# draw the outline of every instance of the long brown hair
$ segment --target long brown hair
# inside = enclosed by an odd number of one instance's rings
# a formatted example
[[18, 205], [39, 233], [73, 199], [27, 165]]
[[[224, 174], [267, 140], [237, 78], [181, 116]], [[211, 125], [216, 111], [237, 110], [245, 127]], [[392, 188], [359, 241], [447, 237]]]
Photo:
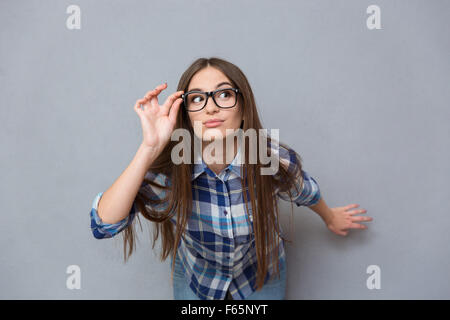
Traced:
[[[278, 207], [274, 190], [284, 191], [292, 198], [290, 191], [298, 179], [302, 179], [301, 170], [301, 157], [294, 152], [296, 159], [296, 170], [289, 170], [280, 162], [279, 169], [276, 175], [260, 175], [261, 168], [268, 166], [260, 163], [258, 146], [257, 164], [249, 164], [248, 143], [245, 143], [245, 160], [241, 169], [243, 194], [248, 217], [247, 192], [248, 188], [251, 203], [257, 260], [256, 289], [262, 288], [268, 269], [270, 258], [276, 267], [275, 274], [279, 275], [279, 236], [286, 241], [291, 242], [283, 237], [279, 231]], [[155, 200], [148, 197], [141, 189], [138, 193], [135, 200], [139, 211], [145, 218], [153, 222], [154, 227], [153, 242], [153, 250], [160, 233], [162, 237], [161, 261], [165, 261], [168, 256], [172, 253], [172, 278], [178, 245], [179, 245], [192, 209], [192, 195], [191, 176], [194, 162], [175, 164], [171, 161], [171, 150], [179, 142], [175, 141], [169, 141], [161, 153], [150, 166], [149, 171], [156, 173], [162, 173], [171, 179], [170, 185], [162, 185], [144, 178], [144, 182], [166, 190], [166, 197], [161, 200]], [[209, 66], [219, 69], [241, 93], [238, 97], [243, 115], [243, 122], [241, 126], [244, 132], [248, 129], [255, 129], [259, 139], [259, 129], [263, 129], [259, 118], [253, 93], [248, 81], [243, 72], [236, 65], [217, 57], [196, 59], [182, 75], [178, 84], [177, 91], [187, 91], [191, 78], [199, 71]], [[132, 223], [123, 231], [124, 243], [124, 257], [125, 263], [133, 251], [135, 242], [135, 236]], [[193, 138], [194, 132], [187, 112], [181, 104], [174, 129], [181, 128], [189, 130]], [[165, 210], [153, 210], [157, 205], [166, 204]], [[169, 220], [176, 213], [176, 223], [174, 232], [174, 224]], [[284, 144], [277, 142], [279, 146], [287, 148]], [[271, 138], [267, 134], [267, 138], [270, 143]], [[250, 189], [246, 186], [255, 186]], [[127, 256], [127, 243], [129, 252]], [[291, 207], [293, 213], [293, 203]]]

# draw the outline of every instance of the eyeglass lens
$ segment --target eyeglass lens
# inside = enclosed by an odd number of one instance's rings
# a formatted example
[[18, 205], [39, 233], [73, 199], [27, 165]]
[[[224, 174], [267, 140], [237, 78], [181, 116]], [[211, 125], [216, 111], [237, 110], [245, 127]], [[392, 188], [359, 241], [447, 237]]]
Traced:
[[[214, 94], [214, 99], [219, 107], [228, 108], [234, 106], [236, 102], [236, 94], [234, 90], [228, 89], [224, 89], [219, 91]], [[191, 111], [195, 111], [201, 109], [205, 106], [207, 97], [205, 93], [192, 92], [194, 93], [188, 93], [186, 97], [187, 105], [187, 109]]]

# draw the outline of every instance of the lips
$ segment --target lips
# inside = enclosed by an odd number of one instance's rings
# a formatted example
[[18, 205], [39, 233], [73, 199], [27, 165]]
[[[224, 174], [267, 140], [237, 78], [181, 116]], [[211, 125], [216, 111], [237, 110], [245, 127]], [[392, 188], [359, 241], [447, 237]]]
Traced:
[[220, 126], [223, 122], [223, 120], [217, 119], [211, 119], [204, 123], [205, 126], [211, 128], [211, 127], [215, 127]]
[[220, 119], [211, 119], [207, 121], [206, 120], [205, 124], [209, 123], [222, 122], [224, 121]]

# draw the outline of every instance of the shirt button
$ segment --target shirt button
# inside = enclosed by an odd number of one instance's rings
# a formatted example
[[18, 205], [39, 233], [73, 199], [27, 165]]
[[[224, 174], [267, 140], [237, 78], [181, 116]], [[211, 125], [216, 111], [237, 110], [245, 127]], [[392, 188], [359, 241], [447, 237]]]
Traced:
[[226, 216], [227, 214], [227, 210], [225, 210], [223, 211]]

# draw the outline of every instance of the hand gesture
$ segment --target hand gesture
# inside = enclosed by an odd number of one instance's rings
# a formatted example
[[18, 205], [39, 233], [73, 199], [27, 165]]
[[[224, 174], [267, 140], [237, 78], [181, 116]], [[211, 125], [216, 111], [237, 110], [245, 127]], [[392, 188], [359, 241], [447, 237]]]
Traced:
[[359, 221], [371, 221], [374, 219], [370, 217], [355, 216], [353, 215], [360, 213], [365, 213], [368, 211], [364, 209], [353, 210], [351, 211], [349, 210], [360, 206], [357, 204], [353, 204], [342, 207], [331, 208], [332, 213], [332, 217], [327, 225], [328, 229], [333, 232], [339, 235], [346, 236], [348, 233], [347, 229], [351, 228], [360, 229], [367, 229], [368, 227], [362, 224], [356, 223], [354, 222]]
[[166, 100], [163, 105], [159, 105], [157, 97], [161, 91], [167, 88], [167, 83], [165, 83], [148, 92], [143, 99], [137, 100], [134, 109], [140, 118], [143, 132], [143, 140], [142, 145], [160, 151], [163, 149], [169, 140], [175, 125], [178, 111], [182, 102], [182, 98], [180, 97], [183, 91], [178, 91], [170, 95]]

